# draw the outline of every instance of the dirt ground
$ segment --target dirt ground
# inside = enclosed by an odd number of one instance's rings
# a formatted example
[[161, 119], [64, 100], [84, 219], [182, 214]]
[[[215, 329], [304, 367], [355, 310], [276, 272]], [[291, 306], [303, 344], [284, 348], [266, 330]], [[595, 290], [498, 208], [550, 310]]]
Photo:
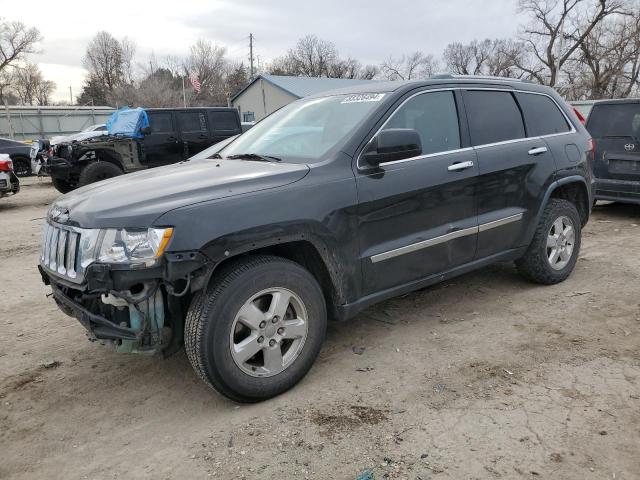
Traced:
[[231, 479], [353, 479], [368, 469], [376, 478], [439, 479], [545, 478], [560, 479], [640, 479], [640, 207], [611, 204], [598, 206], [584, 232], [582, 252], [575, 273], [565, 283], [548, 288], [522, 281], [511, 264], [501, 264], [370, 308], [351, 322], [331, 325], [320, 358], [305, 379], [289, 393], [255, 406], [236, 405], [206, 388], [194, 375], [183, 352], [167, 360], [116, 354], [107, 347], [88, 342], [81, 324], [58, 311], [36, 269], [43, 216], [57, 194], [49, 182], [28, 178], [17, 196], [0, 200], [0, 479], [184, 479], [212, 478]]

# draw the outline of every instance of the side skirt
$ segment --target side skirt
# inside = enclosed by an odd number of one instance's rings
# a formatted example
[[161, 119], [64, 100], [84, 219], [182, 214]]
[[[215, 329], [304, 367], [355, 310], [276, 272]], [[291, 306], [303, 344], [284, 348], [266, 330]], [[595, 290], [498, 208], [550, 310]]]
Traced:
[[363, 310], [368, 307], [379, 302], [423, 288], [499, 262], [513, 261], [519, 258], [526, 252], [527, 246], [509, 250], [462, 265], [445, 272], [433, 275], [363, 297], [355, 302], [337, 306], [336, 309], [336, 320], [340, 321], [344, 321], [354, 317]]

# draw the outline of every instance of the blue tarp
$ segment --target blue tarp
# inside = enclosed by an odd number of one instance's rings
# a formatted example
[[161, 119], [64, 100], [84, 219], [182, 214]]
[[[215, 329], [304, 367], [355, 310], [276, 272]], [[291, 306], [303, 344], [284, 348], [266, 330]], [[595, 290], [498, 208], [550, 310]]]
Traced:
[[109, 135], [118, 135], [139, 138], [144, 137], [140, 130], [145, 127], [149, 126], [148, 116], [144, 109], [140, 108], [123, 108], [113, 113], [106, 124]]

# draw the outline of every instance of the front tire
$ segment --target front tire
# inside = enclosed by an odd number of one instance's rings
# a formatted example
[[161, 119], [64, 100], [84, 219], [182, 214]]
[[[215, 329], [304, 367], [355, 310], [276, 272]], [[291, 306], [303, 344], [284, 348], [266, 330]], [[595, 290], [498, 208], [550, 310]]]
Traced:
[[581, 220], [575, 205], [567, 200], [551, 198], [544, 210], [532, 241], [523, 257], [515, 262], [519, 273], [529, 280], [538, 283], [548, 285], [555, 284], [563, 281], [572, 273], [578, 257], [581, 244]]
[[319, 352], [325, 335], [327, 319], [326, 307], [322, 291], [314, 277], [299, 264], [282, 258], [270, 256], [258, 256], [236, 262], [224, 267], [210, 287], [200, 292], [193, 299], [185, 323], [185, 347], [189, 360], [197, 374], [210, 386], [223, 395], [235, 401], [251, 403], [267, 399], [285, 392], [301, 380], [311, 367]]
[[83, 186], [120, 175], [124, 172], [119, 167], [106, 161], [98, 161], [89, 164], [82, 170], [79, 177], [78, 186]]
[[76, 188], [75, 185], [74, 185], [67, 181], [58, 178], [52, 177], [51, 179], [54, 187], [57, 190], [61, 193], [65, 194], [71, 191]]

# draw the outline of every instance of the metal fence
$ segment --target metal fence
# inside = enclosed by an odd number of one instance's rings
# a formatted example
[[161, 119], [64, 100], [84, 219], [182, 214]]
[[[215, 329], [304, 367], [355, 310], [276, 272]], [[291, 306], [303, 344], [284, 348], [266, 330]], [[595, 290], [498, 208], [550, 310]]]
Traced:
[[64, 135], [78, 132], [90, 125], [104, 123], [114, 111], [112, 107], [92, 106], [68, 107], [64, 106], [56, 107], [8, 106], [0, 106], [0, 137], [11, 138], [18, 140], [33, 140], [41, 138], [49, 138], [56, 135]]

